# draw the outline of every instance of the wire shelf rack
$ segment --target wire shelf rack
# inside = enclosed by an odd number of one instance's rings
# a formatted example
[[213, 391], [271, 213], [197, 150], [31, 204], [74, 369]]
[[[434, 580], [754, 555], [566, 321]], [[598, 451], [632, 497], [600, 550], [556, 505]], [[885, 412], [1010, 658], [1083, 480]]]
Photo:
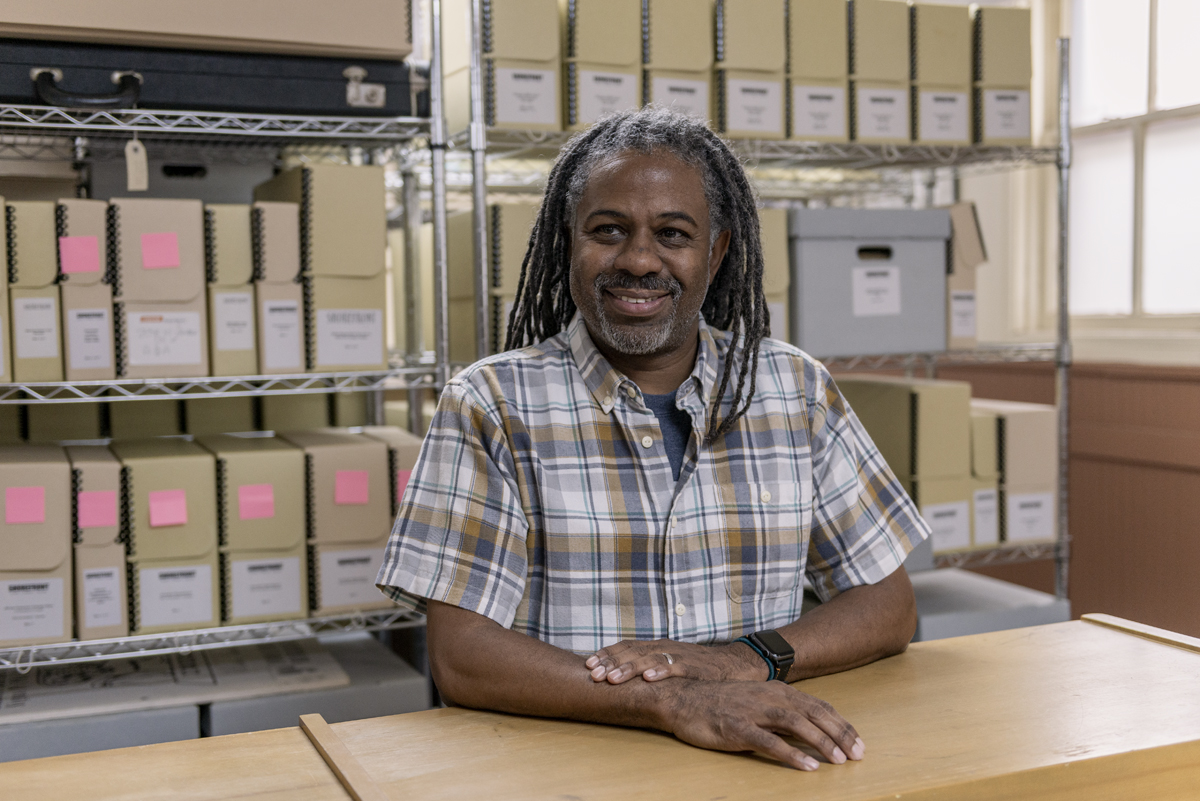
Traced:
[[15, 647], [0, 649], [0, 670], [15, 670], [23, 674], [36, 667], [106, 661], [114, 659], [141, 657], [306, 639], [320, 635], [356, 632], [369, 632], [417, 627], [425, 624], [424, 615], [393, 607], [387, 610], [359, 612], [344, 615], [132, 636], [118, 638]]
[[936, 368], [940, 366], [1023, 362], [1055, 362], [1059, 357], [1059, 345], [1052, 343], [1009, 345], [966, 350], [923, 353], [909, 353], [828, 357], [820, 359], [830, 371], [871, 370], [910, 370]]

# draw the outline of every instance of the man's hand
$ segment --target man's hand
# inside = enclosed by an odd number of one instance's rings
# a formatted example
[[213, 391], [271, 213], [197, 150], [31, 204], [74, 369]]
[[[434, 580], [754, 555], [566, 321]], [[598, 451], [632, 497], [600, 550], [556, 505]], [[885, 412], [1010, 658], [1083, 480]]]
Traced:
[[745, 643], [733, 643], [717, 646], [707, 646], [662, 639], [649, 641], [625, 640], [604, 648], [588, 658], [585, 663], [593, 680], [597, 682], [607, 681], [611, 684], [620, 684], [639, 676], [649, 682], [673, 677], [707, 680], [744, 681], [765, 681], [770, 673], [765, 662]]
[[721, 682], [688, 681], [670, 683], [671, 702], [662, 727], [684, 741], [702, 748], [725, 751], [754, 751], [799, 769], [815, 771], [820, 763], [783, 739], [790, 736], [811, 745], [831, 763], [842, 764], [848, 758], [859, 761], [864, 755], [864, 745], [854, 728], [827, 703], [797, 690], [781, 682]]

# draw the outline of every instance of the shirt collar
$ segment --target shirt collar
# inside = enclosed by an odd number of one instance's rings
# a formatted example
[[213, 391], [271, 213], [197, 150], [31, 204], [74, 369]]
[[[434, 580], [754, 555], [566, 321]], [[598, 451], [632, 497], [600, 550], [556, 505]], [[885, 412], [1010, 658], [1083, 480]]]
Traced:
[[[595, 346], [580, 312], [576, 312], [566, 331], [571, 352], [586, 387], [605, 414], [610, 413], [620, 396], [631, 388], [637, 393], [641, 393], [634, 382], [613, 367]], [[702, 428], [707, 425], [707, 415], [721, 362], [721, 356], [712, 331], [701, 314], [699, 325], [699, 345], [693, 370], [680, 387], [678, 397], [684, 408], [689, 410]]]

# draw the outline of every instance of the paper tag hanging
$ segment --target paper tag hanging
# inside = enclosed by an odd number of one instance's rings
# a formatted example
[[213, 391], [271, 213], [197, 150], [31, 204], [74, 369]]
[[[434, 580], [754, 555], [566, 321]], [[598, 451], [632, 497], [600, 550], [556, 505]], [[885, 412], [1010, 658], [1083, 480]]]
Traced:
[[137, 139], [128, 141], [125, 147], [125, 156], [127, 176], [127, 192], [148, 191], [148, 168], [146, 151], [144, 145]]

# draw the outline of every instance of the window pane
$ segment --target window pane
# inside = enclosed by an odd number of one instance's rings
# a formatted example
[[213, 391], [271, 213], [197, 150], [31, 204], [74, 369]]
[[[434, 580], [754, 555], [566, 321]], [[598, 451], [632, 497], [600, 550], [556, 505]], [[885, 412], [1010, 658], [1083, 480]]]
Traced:
[[1160, 122], [1147, 127], [1145, 142], [1143, 221], [1143, 308], [1146, 313], [1171, 314], [1200, 312], [1200, 251], [1195, 234], [1196, 222], [1200, 217], [1200, 200], [1195, 192], [1200, 183], [1200, 118]]
[[1073, 315], [1106, 314], [1129, 314], [1132, 310], [1132, 269], [1134, 201], [1134, 165], [1132, 132], [1125, 130], [1076, 138], [1071, 172], [1069, 226], [1070, 308]]
[[1161, 108], [1171, 108], [1200, 103], [1200, 49], [1196, 45], [1196, 35], [1200, 28], [1200, 3], [1195, 0], [1158, 0], [1157, 39], [1156, 107]]
[[1073, 0], [1072, 121], [1075, 126], [1146, 113], [1147, 109], [1149, 54], [1149, 0]]

